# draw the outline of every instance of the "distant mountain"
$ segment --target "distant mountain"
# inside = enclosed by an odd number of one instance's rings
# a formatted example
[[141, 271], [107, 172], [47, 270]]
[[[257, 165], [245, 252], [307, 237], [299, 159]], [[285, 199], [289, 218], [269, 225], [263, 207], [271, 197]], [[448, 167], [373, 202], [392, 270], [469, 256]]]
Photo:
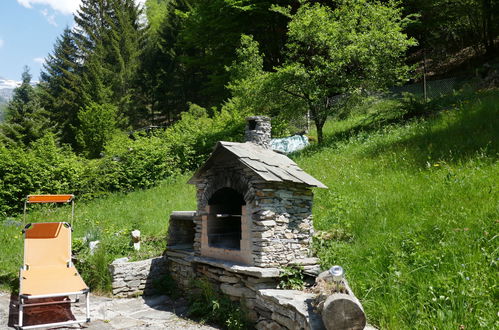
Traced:
[[4, 97], [0, 96], [0, 122], [2, 122], [4, 117], [5, 108], [8, 101]]
[[[8, 101], [12, 98], [14, 89], [20, 86], [21, 85], [21, 81], [17, 81], [4, 78], [0, 76], [0, 96]], [[31, 82], [31, 86], [35, 86], [38, 82]]]
[[11, 80], [0, 77], [0, 97], [7, 100], [8, 101], [12, 98], [13, 92], [13, 90], [17, 87], [21, 85], [20, 81]]

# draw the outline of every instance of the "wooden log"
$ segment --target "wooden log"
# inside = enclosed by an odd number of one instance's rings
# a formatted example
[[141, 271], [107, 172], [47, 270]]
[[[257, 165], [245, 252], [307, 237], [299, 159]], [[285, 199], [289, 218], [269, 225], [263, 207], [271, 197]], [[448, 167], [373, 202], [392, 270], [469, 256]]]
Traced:
[[323, 322], [327, 330], [363, 330], [366, 324], [366, 319], [364, 311], [361, 304], [355, 296], [349, 294], [339, 293], [334, 293], [327, 298], [323, 306], [322, 315]]
[[321, 313], [323, 322], [327, 330], [360, 330], [365, 328], [366, 324], [366, 317], [362, 306], [360, 302], [356, 297], [345, 279], [344, 279], [337, 285], [333, 282], [331, 274], [327, 271], [320, 274], [316, 280], [316, 290], [318, 290], [317, 304], [318, 308]]

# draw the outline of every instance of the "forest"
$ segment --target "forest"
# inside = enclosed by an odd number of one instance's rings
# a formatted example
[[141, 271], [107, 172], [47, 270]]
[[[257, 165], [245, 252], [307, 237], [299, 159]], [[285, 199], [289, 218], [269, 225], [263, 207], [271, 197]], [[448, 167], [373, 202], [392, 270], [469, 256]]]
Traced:
[[[275, 136], [283, 136], [303, 129], [306, 117], [314, 124], [319, 144], [323, 142], [322, 130], [326, 120], [348, 116], [349, 105], [390, 87], [421, 79], [420, 62], [429, 57], [433, 63], [440, 63], [459, 50], [470, 48], [476, 55], [475, 62], [494, 58], [499, 25], [497, 18], [498, 4], [492, 0], [422, 1], [389, 1], [343, 0], [334, 1], [268, 0], [148, 0], [142, 8], [132, 0], [84, 0], [74, 17], [75, 27], [64, 31], [47, 56], [38, 85], [30, 86], [32, 76], [27, 67], [22, 76], [22, 85], [15, 90], [14, 97], [5, 107], [4, 119], [0, 126], [0, 212], [5, 216], [18, 211], [18, 201], [30, 192], [71, 190], [88, 197], [111, 191], [128, 191], [153, 185], [154, 178], [162, 179], [177, 171], [193, 170], [199, 164], [217, 139], [238, 140], [245, 115], [264, 114], [272, 116]], [[436, 76], [450, 73], [436, 70]], [[40, 174], [55, 166], [58, 170]]]

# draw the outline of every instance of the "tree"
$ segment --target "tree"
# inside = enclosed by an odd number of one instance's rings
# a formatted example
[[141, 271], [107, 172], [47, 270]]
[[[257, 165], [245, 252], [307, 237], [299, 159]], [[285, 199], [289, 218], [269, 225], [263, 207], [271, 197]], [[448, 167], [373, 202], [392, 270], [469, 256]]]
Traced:
[[7, 105], [5, 117], [5, 122], [0, 125], [0, 139], [6, 143], [26, 146], [38, 139], [51, 130], [51, 127], [47, 112], [41, 107], [38, 96], [35, 89], [31, 85], [31, 75], [27, 66], [25, 67], [22, 76], [22, 84], [14, 90], [14, 94], [12, 99]]
[[[74, 33], [79, 52], [80, 61], [82, 65], [82, 84], [84, 105], [95, 103], [102, 104], [107, 103], [114, 104], [119, 110], [120, 115], [125, 119], [134, 117], [135, 109], [133, 105], [135, 75], [139, 64], [140, 46], [143, 30], [140, 20], [141, 11], [133, 0], [83, 0], [75, 17], [77, 25]], [[124, 120], [123, 127], [129, 122]]]
[[[191, 91], [189, 81], [192, 77], [185, 68], [181, 66], [179, 59], [180, 49], [178, 44], [180, 31], [183, 23], [183, 18], [180, 13], [189, 9], [189, 1], [181, 0], [173, 0], [160, 2], [154, 0], [146, 2], [148, 19], [151, 25], [148, 27], [141, 57], [141, 62], [137, 77], [137, 82], [140, 106], [145, 110], [140, 114], [147, 114], [147, 122], [152, 125], [170, 123], [179, 112], [186, 109]], [[155, 11], [159, 5], [161, 16]]]
[[499, 2], [490, 0], [403, 0], [404, 13], [408, 15], [416, 15], [420, 16], [416, 22], [407, 27], [407, 33], [417, 39], [422, 47], [436, 55], [440, 53], [446, 54], [472, 45], [478, 50], [483, 47], [488, 55], [493, 55], [496, 51], [494, 44], [494, 40], [499, 33]]
[[192, 79], [189, 88], [195, 91], [194, 98], [189, 101], [208, 107], [220, 104], [230, 95], [224, 86], [229, 82], [229, 75], [225, 69], [235, 58], [235, 52], [242, 34], [252, 35], [254, 39], [260, 42], [264, 55], [264, 65], [268, 70], [282, 62], [282, 51], [286, 35], [286, 26], [288, 18], [269, 10], [272, 5], [279, 4], [283, 5], [294, 4], [297, 0], [195, 0], [191, 9], [185, 12], [185, 20], [180, 35], [179, 43], [182, 50], [179, 57], [182, 66], [191, 72]]
[[80, 124], [77, 133], [77, 140], [86, 156], [90, 158], [97, 158], [103, 150], [105, 144], [117, 130], [117, 109], [114, 105], [108, 104], [101, 104], [91, 103], [79, 111], [78, 117]]
[[341, 109], [343, 101], [356, 92], [364, 90], [373, 91], [384, 89], [407, 77], [409, 67], [404, 64], [404, 55], [408, 48], [417, 43], [404, 34], [400, 10], [390, 3], [386, 5], [365, 0], [339, 0], [335, 10], [317, 3], [313, 4], [303, 1], [299, 9], [293, 14], [285, 8], [275, 9], [291, 18], [288, 27], [288, 41], [286, 45], [286, 59], [284, 64], [276, 68], [276, 72], [269, 76], [273, 96], [281, 99], [290, 98], [289, 109], [293, 115], [304, 115], [308, 111], [316, 126], [319, 144], [323, 142], [322, 129], [328, 117]]
[[55, 43], [53, 52], [46, 58], [41, 75], [41, 80], [39, 86], [41, 94], [41, 101], [44, 108], [48, 110], [52, 123], [56, 125], [62, 142], [76, 146], [75, 131], [77, 124], [77, 113], [82, 104], [82, 97], [80, 89], [81, 84], [80, 73], [80, 66], [77, 61], [78, 51], [77, 47], [70, 29], [66, 28], [62, 34]]

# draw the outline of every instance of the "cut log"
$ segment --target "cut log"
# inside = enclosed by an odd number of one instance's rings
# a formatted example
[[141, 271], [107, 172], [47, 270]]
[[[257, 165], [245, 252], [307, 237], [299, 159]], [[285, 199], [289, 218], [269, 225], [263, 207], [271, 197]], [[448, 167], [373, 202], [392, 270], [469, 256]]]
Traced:
[[358, 299], [353, 295], [341, 293], [334, 293], [328, 297], [324, 303], [322, 311], [322, 319], [327, 330], [362, 330], [366, 325], [366, 319], [364, 311]]

